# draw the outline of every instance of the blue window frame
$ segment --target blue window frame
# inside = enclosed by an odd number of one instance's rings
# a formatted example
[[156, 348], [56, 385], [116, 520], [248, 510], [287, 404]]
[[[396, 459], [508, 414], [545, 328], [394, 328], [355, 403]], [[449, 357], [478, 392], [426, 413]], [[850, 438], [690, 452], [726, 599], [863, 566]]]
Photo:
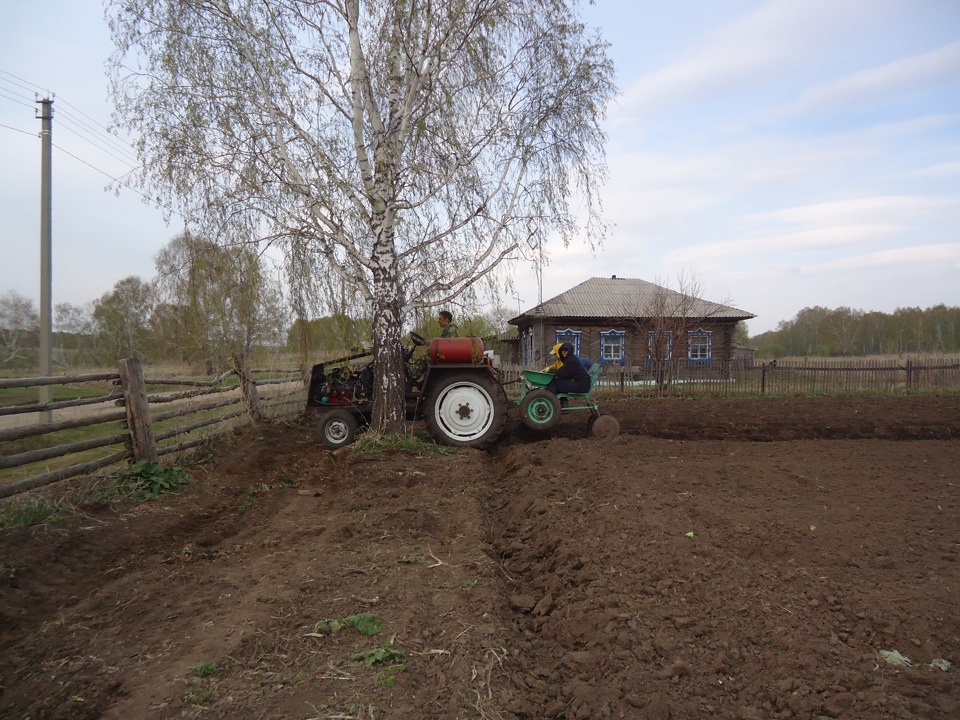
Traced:
[[581, 331], [575, 331], [569, 328], [565, 330], [556, 332], [556, 343], [570, 342], [574, 347], [574, 353], [579, 357], [581, 354]]
[[648, 363], [667, 361], [672, 361], [672, 333], [664, 331], [648, 331], [647, 337], [648, 343]]
[[687, 343], [687, 353], [688, 361], [694, 363], [709, 363], [712, 358], [712, 331], [704, 331], [702, 328], [695, 331], [688, 332]]
[[611, 330], [600, 333], [600, 360], [602, 364], [613, 363], [611, 362], [624, 363], [625, 355], [625, 347], [626, 331]]

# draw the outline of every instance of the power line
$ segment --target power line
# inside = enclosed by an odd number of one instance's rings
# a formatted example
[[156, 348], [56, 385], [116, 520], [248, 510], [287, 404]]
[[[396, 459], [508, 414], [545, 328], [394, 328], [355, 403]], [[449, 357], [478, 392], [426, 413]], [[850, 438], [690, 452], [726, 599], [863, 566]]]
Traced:
[[[129, 159], [136, 161], [136, 156], [129, 144], [117, 139], [110, 133], [108, 129], [101, 125], [81, 111], [77, 110], [80, 115], [89, 119], [102, 130], [102, 131], [79, 118], [71, 112], [60, 107], [58, 110], [58, 114], [61, 118], [71, 122], [101, 142], [106, 142], [116, 151], [129, 156]], [[65, 104], [70, 107], [74, 107], [62, 98], [57, 96], [56, 101]]]
[[[47, 92], [42, 87], [22, 78], [0, 69], [0, 74], [13, 78], [20, 82], [15, 83], [8, 80], [7, 82], [32, 92], [43, 94]], [[28, 85], [21, 85], [18, 83], [26, 83]]]
[[33, 132], [26, 131], [10, 126], [4, 124], [0, 124], [0, 127], [16, 131], [17, 132], [33, 136], [33, 137], [37, 137], [37, 133]]
[[14, 97], [8, 96], [2, 91], [0, 91], [0, 97], [23, 106], [28, 107], [34, 107], [32, 101], [25, 101], [21, 99], [16, 99], [20, 96]]
[[[30, 102], [34, 99], [17, 91], [17, 88], [23, 87], [16, 83], [12, 83], [0, 77], [0, 83], [6, 83], [9, 87], [0, 87], [3, 91], [23, 100]], [[35, 98], [37, 93], [32, 93]]]
[[[107, 127], [62, 97], [58, 97], [55, 93], [44, 93], [41, 87], [30, 81], [0, 69], [1, 74], [13, 79], [13, 81], [0, 76], [0, 82], [33, 93], [36, 98], [39, 92], [54, 96], [58, 105], [57, 112], [65, 127], [72, 121], [79, 131], [78, 136], [97, 146], [101, 150], [110, 154], [112, 153], [79, 133], [84, 132], [99, 141], [112, 147], [114, 151], [127, 156], [127, 161], [137, 162], [136, 155], [130, 144], [116, 138]], [[0, 96], [28, 107], [34, 107], [36, 101], [0, 84]], [[65, 105], [74, 111], [66, 110], [60, 105]], [[89, 121], [82, 120], [78, 115]], [[9, 93], [12, 97], [2, 93]]]
[[[57, 114], [65, 117], [65, 122], [60, 123], [62, 127], [116, 159], [129, 165], [134, 171], [136, 167], [123, 158], [119, 157], [81, 133], [85, 132], [102, 142], [105, 141], [113, 145], [118, 152], [126, 153], [136, 162], [136, 157], [130, 146], [115, 138], [106, 127], [63, 98], [57, 98], [57, 101], [70, 107], [77, 113], [102, 129], [102, 133], [68, 111], [58, 108]], [[53, 147], [103, 175], [115, 183], [135, 193], [174, 214], [183, 217], [182, 213], [147, 195], [134, 187], [58, 145], [51, 143]], [[4, 70], [0, 69], [0, 74], [12, 78], [17, 82], [0, 77], [0, 81], [36, 93], [55, 96], [38, 85]], [[27, 99], [15, 92], [13, 94], [20, 99], [4, 96], [0, 91], [0, 96], [28, 107], [34, 107], [36, 101], [29, 103], [22, 101]], [[1, 123], [0, 126], [23, 134], [36, 135]], [[73, 129], [72, 124], [80, 130]]]
[[184, 217], [180, 212], [162, 203], [158, 200], [136, 189], [136, 188], [106, 172], [74, 154], [57, 145], [52, 142], [52, 146], [57, 149], [103, 175], [118, 184], [134, 192], [150, 202], [154, 202], [172, 213]]
[[66, 100], [61, 97], [59, 102], [61, 102], [74, 110], [79, 114], [101, 128], [109, 135], [112, 137], [108, 128], [100, 123]]
[[103, 152], [131, 167], [136, 167], [130, 162], [130, 158], [122, 156], [112, 153], [110, 148], [100, 145], [95, 141], [83, 136], [68, 124], [63, 122], [63, 118], [62, 117], [59, 127], [72, 133], [81, 139], [93, 145]]

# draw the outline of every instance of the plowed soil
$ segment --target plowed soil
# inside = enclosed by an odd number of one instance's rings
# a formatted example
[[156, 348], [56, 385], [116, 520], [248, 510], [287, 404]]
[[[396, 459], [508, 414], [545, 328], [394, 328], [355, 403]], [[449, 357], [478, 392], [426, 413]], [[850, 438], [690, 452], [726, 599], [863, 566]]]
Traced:
[[[960, 718], [960, 397], [874, 399], [652, 400], [602, 402], [622, 425], [618, 438], [590, 437], [583, 413], [570, 413], [548, 437], [534, 435], [512, 420], [500, 441], [486, 452], [357, 455], [323, 450], [306, 424], [254, 428], [214, 447], [215, 460], [192, 469], [195, 485], [157, 500], [95, 509], [56, 524], [0, 531], [0, 716], [7, 718], [339, 718], [525, 718], [733, 718], [748, 720], [779, 718]], [[383, 622], [378, 634], [362, 635], [370, 615]]]

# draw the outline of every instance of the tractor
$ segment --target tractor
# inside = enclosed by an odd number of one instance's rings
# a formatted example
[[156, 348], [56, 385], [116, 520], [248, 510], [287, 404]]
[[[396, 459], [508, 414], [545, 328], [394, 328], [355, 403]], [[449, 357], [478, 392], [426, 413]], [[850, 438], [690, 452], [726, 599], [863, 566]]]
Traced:
[[[497, 439], [504, 428], [509, 405], [500, 371], [484, 353], [482, 338], [438, 338], [430, 341], [425, 363], [410, 363], [416, 348], [426, 345], [426, 339], [415, 333], [410, 333], [411, 346], [404, 348], [403, 359], [407, 372], [405, 392], [406, 416], [408, 420], [424, 420], [433, 438], [440, 444], [458, 447], [485, 448]], [[317, 417], [322, 441], [328, 448], [337, 449], [353, 442], [360, 428], [370, 424], [374, 389], [372, 354], [364, 351], [312, 366], [306, 410]], [[562, 414], [580, 410], [589, 410], [588, 427], [598, 436], [616, 434], [620, 429], [612, 415], [601, 415], [589, 393], [554, 395], [543, 388], [552, 376], [532, 371], [525, 371], [519, 404], [522, 422], [533, 430], [546, 430], [555, 426]], [[599, 365], [591, 374], [591, 391], [598, 377]], [[425, 366], [424, 372], [410, 370], [419, 364]]]
[[[411, 360], [416, 348], [426, 344], [426, 339], [415, 333], [410, 333], [412, 346], [404, 348], [403, 358], [407, 373], [405, 392], [406, 415], [408, 420], [423, 419], [435, 441], [448, 446], [484, 448], [496, 440], [505, 425], [508, 404], [499, 372], [485, 354], [481, 338], [438, 338], [430, 341], [424, 374], [410, 373]], [[312, 367], [306, 411], [318, 415], [321, 439], [327, 447], [334, 449], [350, 444], [361, 426], [369, 424], [374, 390], [372, 356], [367, 352], [359, 352]]]

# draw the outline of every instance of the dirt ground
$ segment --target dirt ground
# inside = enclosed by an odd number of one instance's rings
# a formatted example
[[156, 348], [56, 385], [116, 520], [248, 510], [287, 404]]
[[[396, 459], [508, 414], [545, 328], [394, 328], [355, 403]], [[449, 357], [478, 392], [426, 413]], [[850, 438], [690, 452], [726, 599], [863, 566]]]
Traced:
[[[263, 718], [318, 719], [513, 718], [737, 718], [960, 718], [960, 396], [879, 399], [647, 400], [601, 402], [621, 422], [621, 436], [599, 439], [586, 434], [585, 414], [569, 414], [548, 438], [530, 433], [513, 418], [501, 440], [488, 451], [354, 456], [323, 450], [305, 425], [263, 426], [214, 447], [215, 459], [192, 470], [196, 485], [159, 500], [100, 508], [59, 523], [0, 532], [0, 712], [2, 718]], [[373, 615], [383, 623], [378, 635], [363, 635]], [[908, 658], [909, 665], [890, 664], [889, 650]]]

